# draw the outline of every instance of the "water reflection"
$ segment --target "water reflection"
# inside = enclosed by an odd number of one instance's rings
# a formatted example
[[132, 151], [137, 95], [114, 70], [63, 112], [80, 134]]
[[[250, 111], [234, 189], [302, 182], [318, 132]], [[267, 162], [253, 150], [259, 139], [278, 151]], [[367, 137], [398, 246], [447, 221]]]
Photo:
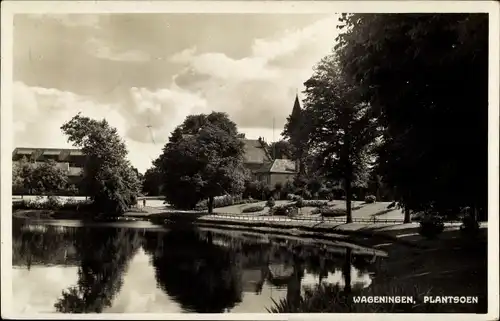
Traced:
[[375, 273], [374, 257], [368, 252], [361, 256], [359, 249], [351, 250], [330, 244], [306, 243], [302, 240], [279, 237], [261, 236], [192, 229], [154, 230], [121, 227], [68, 227], [27, 224], [19, 221], [13, 221], [13, 265], [15, 270], [13, 283], [14, 299], [18, 311], [41, 312], [86, 313], [117, 312], [153, 313], [202, 312], [216, 313], [225, 312], [265, 312], [274, 302], [285, 298], [290, 302], [298, 302], [305, 289], [323, 283], [339, 284], [347, 291], [368, 286], [371, 280], [369, 275]]

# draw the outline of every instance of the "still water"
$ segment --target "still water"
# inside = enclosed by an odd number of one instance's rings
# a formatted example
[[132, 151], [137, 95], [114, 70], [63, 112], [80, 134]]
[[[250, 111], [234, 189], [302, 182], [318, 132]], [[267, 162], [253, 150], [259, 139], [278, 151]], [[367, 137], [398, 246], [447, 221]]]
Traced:
[[[66, 224], [27, 223], [23, 221], [13, 220], [13, 308], [18, 313], [183, 313], [187, 312], [210, 313], [265, 313], [282, 299], [298, 300], [305, 289], [323, 283], [345, 285], [346, 281], [353, 287], [363, 288], [370, 285], [372, 276], [375, 272], [376, 253], [372, 250], [339, 243], [275, 236], [202, 229], [165, 229], [144, 225], [110, 224], [98, 226], [73, 226]], [[350, 260], [346, 259], [346, 252], [352, 255]]]

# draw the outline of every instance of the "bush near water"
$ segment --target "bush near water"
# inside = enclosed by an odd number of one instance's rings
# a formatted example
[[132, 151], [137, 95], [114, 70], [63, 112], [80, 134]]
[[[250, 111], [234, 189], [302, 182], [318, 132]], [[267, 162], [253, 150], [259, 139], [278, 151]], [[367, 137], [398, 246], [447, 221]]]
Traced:
[[64, 203], [58, 196], [49, 196], [43, 200], [25, 200], [13, 201], [12, 208], [13, 211], [20, 210], [57, 210], [80, 211], [91, 211], [93, 208], [93, 202], [90, 200], [83, 200], [79, 201], [72, 198], [68, 198]]

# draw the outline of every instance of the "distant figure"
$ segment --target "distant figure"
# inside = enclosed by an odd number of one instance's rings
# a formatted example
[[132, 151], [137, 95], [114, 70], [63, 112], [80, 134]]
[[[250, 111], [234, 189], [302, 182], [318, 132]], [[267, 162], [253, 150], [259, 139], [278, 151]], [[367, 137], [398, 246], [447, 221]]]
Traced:
[[146, 199], [143, 199], [143, 207], [146, 207]]
[[396, 201], [393, 202], [387, 206], [387, 209], [390, 209], [395, 207], [396, 205]]

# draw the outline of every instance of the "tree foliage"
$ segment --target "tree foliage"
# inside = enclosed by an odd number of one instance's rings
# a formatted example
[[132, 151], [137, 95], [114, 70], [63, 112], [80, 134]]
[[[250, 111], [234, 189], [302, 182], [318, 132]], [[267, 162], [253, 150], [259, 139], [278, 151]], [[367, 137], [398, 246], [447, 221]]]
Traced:
[[351, 209], [352, 187], [366, 181], [375, 139], [378, 134], [376, 117], [374, 118], [368, 104], [361, 102], [357, 88], [351, 85], [345, 80], [341, 70], [338, 66], [333, 54], [322, 59], [316, 67], [314, 74], [305, 84], [306, 88], [305, 110], [307, 111], [310, 124], [309, 135], [309, 145], [317, 161], [318, 168], [323, 171], [327, 178], [342, 181], [346, 194], [347, 222], [352, 222]]
[[52, 194], [68, 189], [68, 177], [66, 172], [57, 166], [56, 162], [52, 160], [37, 163], [29, 162], [26, 158], [22, 158], [18, 163], [13, 165], [13, 192], [20, 193], [28, 192], [30, 194]]
[[124, 274], [130, 261], [142, 244], [138, 232], [133, 229], [123, 229], [111, 228], [107, 233], [103, 233], [97, 229], [91, 229], [80, 228], [74, 234], [73, 242], [79, 262], [77, 283], [62, 291], [61, 296], [54, 305], [57, 311], [61, 313], [101, 313], [107, 308], [112, 306], [113, 301], [122, 288]]
[[106, 120], [97, 121], [78, 114], [60, 128], [68, 137], [68, 141], [81, 148], [87, 159], [84, 166], [83, 188], [93, 201], [96, 208], [107, 214], [122, 214], [136, 203], [138, 194], [140, 190], [140, 182], [137, 174], [126, 157], [128, 152], [116, 129], [110, 126]]
[[[208, 211], [212, 211], [214, 197], [226, 194], [237, 194], [243, 191], [246, 172], [243, 166], [244, 145], [237, 136], [236, 125], [223, 113], [213, 113], [207, 116], [201, 115], [188, 116], [183, 124], [173, 131], [171, 138], [164, 148], [163, 152], [157, 163], [163, 177], [163, 191], [168, 202], [176, 207], [191, 209], [202, 199], [208, 199]], [[199, 121], [206, 118], [207, 122]]]
[[68, 181], [68, 177], [66, 172], [59, 168], [54, 160], [50, 160], [45, 162], [37, 163], [32, 172], [31, 180], [34, 184], [34, 188], [36, 193], [45, 194], [51, 194], [63, 190], [67, 188]]
[[293, 159], [294, 155], [293, 147], [289, 141], [287, 140], [281, 140], [276, 142], [272, 142], [268, 147], [268, 151], [271, 156], [275, 159]]
[[487, 141], [488, 85], [488, 15], [481, 13], [443, 14], [363, 14], [343, 15], [340, 28], [345, 31], [339, 35], [336, 50], [340, 64], [351, 84], [359, 89], [362, 96], [380, 116], [381, 123], [385, 128], [379, 163], [384, 182], [395, 188], [398, 199], [405, 207], [417, 210], [432, 208], [440, 210], [467, 207], [487, 209]]
[[231, 249], [213, 244], [210, 238], [202, 238], [197, 231], [189, 230], [172, 230], [166, 233], [160, 233], [156, 235], [149, 233], [145, 235], [144, 249], [152, 258], [151, 262], [154, 268], [158, 287], [176, 300], [185, 311], [200, 313], [222, 313], [238, 304], [242, 299], [242, 283], [241, 266], [239, 262], [239, 254]]
[[153, 163], [153, 166], [147, 170], [144, 175], [143, 182], [142, 191], [146, 194], [152, 196], [158, 196], [161, 194], [162, 186], [162, 177], [160, 169], [155, 165]]

